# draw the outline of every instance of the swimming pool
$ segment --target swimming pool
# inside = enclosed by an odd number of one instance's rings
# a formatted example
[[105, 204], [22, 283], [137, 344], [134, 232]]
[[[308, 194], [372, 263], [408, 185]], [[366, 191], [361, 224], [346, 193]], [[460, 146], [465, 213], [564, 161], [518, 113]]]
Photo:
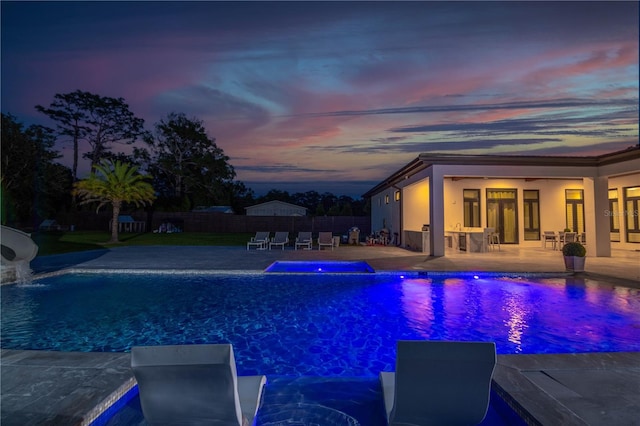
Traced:
[[234, 346], [239, 374], [261, 374], [291, 376], [376, 376], [381, 370], [392, 371], [395, 365], [395, 341], [400, 339], [467, 340], [495, 341], [499, 354], [640, 351], [640, 294], [638, 290], [621, 287], [604, 288], [592, 280], [579, 278], [483, 277], [387, 273], [363, 274], [282, 274], [278, 273], [144, 274], [130, 273], [74, 273], [39, 279], [28, 285], [4, 285], [1, 290], [2, 348], [71, 351], [127, 351], [134, 345], [209, 343], [231, 342]]

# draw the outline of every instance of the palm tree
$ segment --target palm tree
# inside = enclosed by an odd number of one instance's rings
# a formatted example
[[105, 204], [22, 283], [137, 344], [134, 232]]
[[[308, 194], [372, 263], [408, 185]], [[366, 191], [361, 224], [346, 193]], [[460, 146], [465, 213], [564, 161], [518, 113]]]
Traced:
[[104, 160], [99, 164], [94, 166], [94, 172], [88, 178], [75, 182], [73, 193], [81, 199], [80, 204], [98, 202], [97, 211], [104, 205], [111, 204], [112, 208], [111, 238], [108, 243], [119, 243], [118, 232], [118, 219], [123, 202], [133, 203], [137, 206], [151, 204], [155, 198], [155, 193], [151, 184], [147, 181], [150, 177], [138, 173], [138, 167], [119, 161]]

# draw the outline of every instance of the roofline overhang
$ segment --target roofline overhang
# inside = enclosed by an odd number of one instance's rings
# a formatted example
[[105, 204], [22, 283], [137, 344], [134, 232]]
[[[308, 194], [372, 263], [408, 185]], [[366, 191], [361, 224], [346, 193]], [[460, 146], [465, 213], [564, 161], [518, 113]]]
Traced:
[[539, 156], [503, 155], [475, 155], [428, 153], [422, 153], [415, 159], [364, 194], [362, 198], [369, 198], [385, 189], [389, 188], [421, 171], [434, 165], [475, 165], [498, 166], [535, 166], [558, 167], [597, 167], [631, 160], [640, 158], [640, 144], [623, 150], [596, 156]]
[[386, 188], [394, 186], [397, 183], [427, 168], [428, 166], [418, 157], [390, 176], [385, 180], [376, 185], [375, 187], [363, 194], [363, 198], [368, 198]]

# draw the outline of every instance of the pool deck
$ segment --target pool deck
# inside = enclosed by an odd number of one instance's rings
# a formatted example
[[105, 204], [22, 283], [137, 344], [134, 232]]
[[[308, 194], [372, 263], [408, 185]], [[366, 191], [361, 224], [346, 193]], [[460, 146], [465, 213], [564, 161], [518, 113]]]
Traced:
[[[565, 273], [561, 253], [548, 249], [523, 249], [502, 245], [501, 250], [487, 253], [463, 253], [448, 251], [445, 257], [433, 258], [394, 247], [340, 246], [334, 250], [312, 251], [298, 250], [248, 251], [243, 247], [131, 247], [35, 258], [31, 265], [36, 274], [54, 273], [69, 269], [94, 270], [113, 270], [122, 269], [178, 271], [232, 270], [236, 271], [263, 270], [276, 260], [366, 260], [375, 270], [416, 271], [494, 271], [516, 273]], [[494, 378], [494, 390], [510, 403], [521, 410], [520, 414], [530, 424], [555, 425], [640, 425], [640, 352], [616, 353], [521, 355], [499, 355]], [[76, 425], [89, 424], [107, 407], [135, 384], [129, 365], [129, 353], [78, 353], [2, 350], [0, 360], [1, 379], [0, 406], [2, 425]], [[640, 288], [640, 252], [614, 250], [610, 258], [587, 257], [585, 273], [575, 275], [576, 280], [592, 278], [605, 280], [615, 287]]]

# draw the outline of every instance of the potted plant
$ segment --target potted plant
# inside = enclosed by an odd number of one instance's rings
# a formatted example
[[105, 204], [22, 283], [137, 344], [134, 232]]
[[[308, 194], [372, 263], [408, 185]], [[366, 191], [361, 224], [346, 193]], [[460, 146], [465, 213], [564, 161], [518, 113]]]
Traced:
[[581, 243], [577, 242], [569, 242], [564, 245], [562, 249], [566, 269], [573, 272], [584, 272], [584, 268], [586, 252], [585, 247]]

